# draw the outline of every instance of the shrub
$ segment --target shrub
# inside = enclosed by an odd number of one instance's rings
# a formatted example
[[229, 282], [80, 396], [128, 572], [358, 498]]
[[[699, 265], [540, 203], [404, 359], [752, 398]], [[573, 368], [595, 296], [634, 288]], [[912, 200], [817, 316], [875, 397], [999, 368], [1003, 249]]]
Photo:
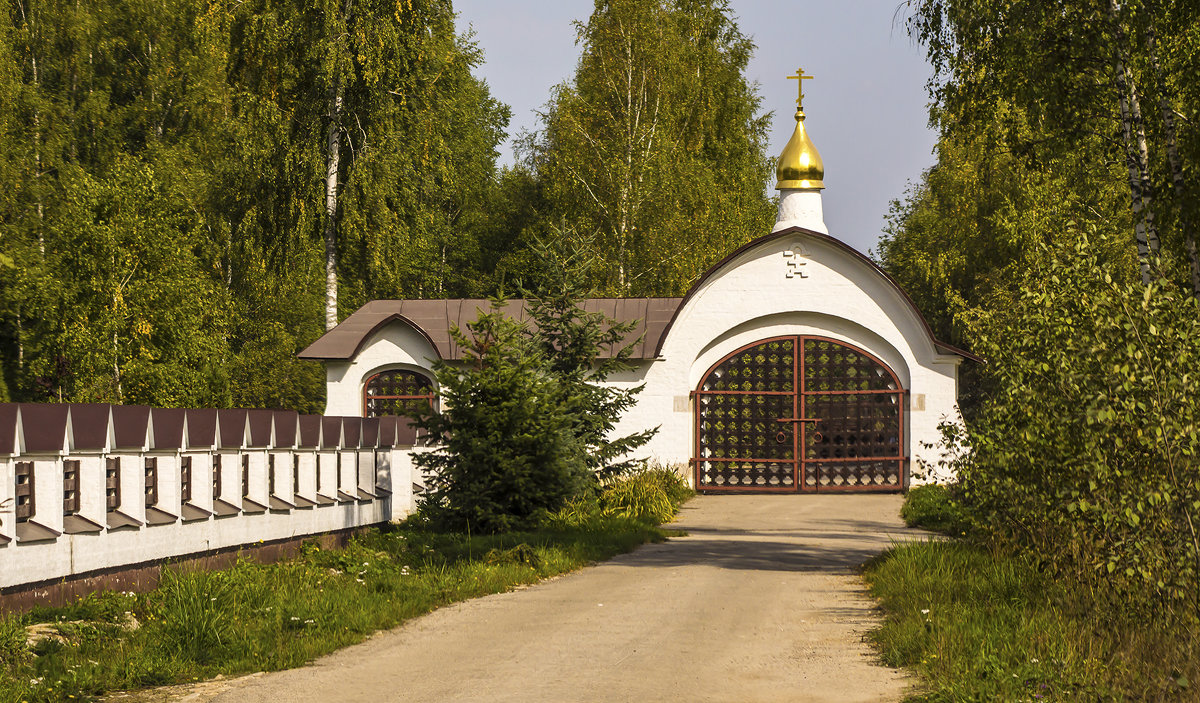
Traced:
[[599, 502], [602, 515], [621, 517], [652, 525], [667, 522], [673, 518], [681, 504], [693, 494], [683, 478], [671, 468], [658, 467], [637, 472], [627, 477], [616, 480], [601, 493]]
[[986, 399], [963, 436], [950, 429], [950, 444], [961, 443], [956, 467], [967, 517], [983, 537], [1033, 555], [1056, 574], [1076, 580], [1109, 602], [1103, 610], [1157, 620], [1181, 615], [1193, 633], [1200, 620], [1200, 403], [1200, 311], [1194, 298], [1167, 280], [1144, 285], [1116, 283], [1097, 253], [1102, 248], [1083, 237], [1034, 276], [1015, 304], [983, 323], [976, 337], [976, 347], [986, 358]]
[[566, 500], [586, 490], [592, 479], [566, 416], [555, 401], [559, 392], [540, 355], [522, 336], [522, 326], [497, 310], [505, 304], [497, 299], [490, 310], [468, 325], [470, 336], [455, 328], [452, 334], [465, 351], [463, 364], [436, 363], [435, 372], [445, 410], [419, 418], [418, 425], [441, 441], [433, 451], [417, 454], [414, 462], [429, 474], [429, 488], [420, 507], [423, 513], [440, 529], [497, 532], [532, 526], [536, 513], [559, 509]]
[[914, 487], [908, 490], [900, 515], [908, 526], [921, 528], [953, 535], [961, 535], [965, 530], [961, 508], [948, 487], [940, 484], [930, 484]]

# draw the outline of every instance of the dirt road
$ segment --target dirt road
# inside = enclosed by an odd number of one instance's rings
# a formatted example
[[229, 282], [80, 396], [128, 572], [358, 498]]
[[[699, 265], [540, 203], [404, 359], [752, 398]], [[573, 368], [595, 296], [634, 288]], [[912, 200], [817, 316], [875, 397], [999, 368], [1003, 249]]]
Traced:
[[910, 537], [898, 519], [900, 496], [790, 496], [701, 496], [685, 506], [678, 524], [690, 536], [646, 547], [591, 568], [515, 592], [492, 596], [447, 607], [300, 669], [222, 682], [183, 699], [232, 703], [429, 701], [546, 702], [575, 701], [825, 701], [842, 703], [899, 700], [907, 683], [898, 672], [877, 665], [861, 635], [874, 625], [873, 605], [865, 596], [853, 568], [894, 541]]

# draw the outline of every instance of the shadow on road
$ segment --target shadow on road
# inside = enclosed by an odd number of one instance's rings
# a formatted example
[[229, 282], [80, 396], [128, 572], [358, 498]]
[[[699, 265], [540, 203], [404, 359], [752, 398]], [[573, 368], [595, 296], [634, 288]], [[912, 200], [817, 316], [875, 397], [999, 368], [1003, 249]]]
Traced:
[[773, 538], [787, 531], [727, 530], [688, 527], [688, 536], [673, 539], [664, 544], [644, 548], [619, 560], [622, 565], [638, 567], [676, 567], [700, 565], [723, 569], [788, 572], [812, 572], [845, 573], [856, 569], [866, 561], [907, 536], [895, 533], [893, 525], [890, 532], [881, 532], [874, 538], [864, 538], [863, 532], [818, 531], [804, 532], [791, 542]]

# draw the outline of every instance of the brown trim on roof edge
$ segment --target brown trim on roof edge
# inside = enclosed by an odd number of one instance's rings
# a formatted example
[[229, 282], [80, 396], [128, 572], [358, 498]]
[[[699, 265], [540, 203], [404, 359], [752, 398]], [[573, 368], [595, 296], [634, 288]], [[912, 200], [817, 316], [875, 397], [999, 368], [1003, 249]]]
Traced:
[[[439, 359], [443, 359], [443, 354], [431, 337], [423, 328], [404, 315], [397, 313], [393, 313], [386, 318], [375, 325], [361, 338], [350, 357], [352, 359], [356, 357], [368, 340], [376, 333], [392, 322], [399, 321], [408, 325], [422, 336], [430, 345]], [[300, 358], [316, 358], [314, 357], [308, 357], [300, 356]], [[301, 355], [305, 352], [301, 351]]]
[[986, 363], [981, 357], [938, 340], [934, 335], [930, 325], [910, 297], [889, 274], [868, 257], [835, 237], [797, 226], [793, 226], [752, 240], [738, 248], [705, 271], [686, 293], [664, 330], [655, 349], [655, 357], [661, 356], [662, 348], [677, 317], [687, 303], [706, 281], [727, 264], [743, 253], [768, 242], [793, 234], [804, 234], [825, 242], [852, 254], [882, 276], [901, 296], [921, 323], [928, 337], [939, 352], [956, 355], [980, 363]]

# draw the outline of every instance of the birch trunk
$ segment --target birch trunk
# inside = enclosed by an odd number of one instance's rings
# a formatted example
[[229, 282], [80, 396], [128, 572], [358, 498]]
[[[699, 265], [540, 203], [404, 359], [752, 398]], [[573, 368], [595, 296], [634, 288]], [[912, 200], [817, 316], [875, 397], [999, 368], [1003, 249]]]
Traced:
[[1190, 281], [1194, 297], [1200, 300], [1200, 259], [1198, 255], [1195, 235], [1190, 216], [1190, 203], [1187, 197], [1182, 161], [1179, 153], [1174, 112], [1167, 95], [1167, 87], [1157, 52], [1156, 33], [1152, 24], [1147, 25], [1145, 36], [1148, 52], [1155, 74], [1159, 96], [1159, 105], [1163, 125], [1168, 164], [1172, 180], [1172, 189], [1179, 207], [1179, 226], [1189, 260], [1190, 268]]
[[1124, 33], [1120, 28], [1117, 13], [1118, 8], [1116, 0], [1110, 0], [1109, 15], [1117, 32], [1114, 72], [1131, 197], [1138, 259], [1143, 284], [1149, 284], [1152, 277], [1151, 268], [1151, 259], [1158, 251], [1159, 245], [1153, 217], [1152, 198], [1149, 187], [1149, 160], [1143, 120], [1137, 95], [1136, 87], [1133, 83], [1124, 48]]
[[329, 91], [327, 114], [328, 123], [326, 139], [325, 208], [323, 233], [325, 248], [326, 291], [325, 300], [325, 325], [326, 331], [333, 329], [338, 323], [337, 239], [336, 224], [338, 192], [338, 185], [342, 131], [340, 122], [343, 102], [343, 81], [338, 75]]

